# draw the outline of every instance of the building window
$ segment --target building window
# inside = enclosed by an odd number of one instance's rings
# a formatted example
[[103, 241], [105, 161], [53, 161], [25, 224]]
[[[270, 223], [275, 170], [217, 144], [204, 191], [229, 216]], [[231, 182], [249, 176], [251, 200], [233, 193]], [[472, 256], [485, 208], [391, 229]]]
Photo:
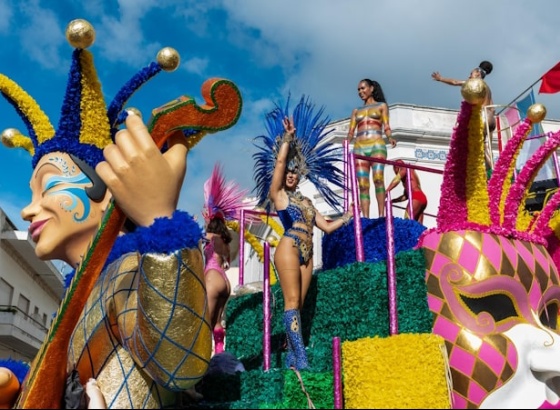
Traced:
[[45, 313], [43, 313], [42, 318], [42, 322], [43, 326], [46, 326], [47, 322], [47, 314]]
[[37, 323], [41, 323], [41, 317], [39, 313], [39, 309], [36, 305], [34, 308], [34, 312], [32, 316], [31, 316], [33, 320], [37, 322]]
[[26, 319], [29, 314], [30, 300], [28, 299], [24, 296], [20, 294], [17, 307], [26, 315]]
[[13, 297], [14, 288], [7, 282], [5, 280], [0, 278], [0, 306], [11, 306]]

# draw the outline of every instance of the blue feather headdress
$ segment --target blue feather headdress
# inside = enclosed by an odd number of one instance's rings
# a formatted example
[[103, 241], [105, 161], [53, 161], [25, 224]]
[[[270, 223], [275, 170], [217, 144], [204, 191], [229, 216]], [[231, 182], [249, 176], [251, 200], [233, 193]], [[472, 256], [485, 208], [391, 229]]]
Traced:
[[303, 95], [291, 114], [289, 109], [290, 101], [289, 96], [283, 109], [278, 103], [274, 110], [267, 114], [265, 119], [266, 123], [267, 135], [257, 136], [253, 141], [258, 150], [253, 156], [255, 163], [254, 168], [256, 185], [255, 190], [257, 194], [259, 205], [270, 211], [269, 191], [284, 129], [283, 119], [287, 117], [293, 117], [293, 122], [296, 129], [296, 135], [290, 146], [287, 162], [287, 169], [296, 169], [300, 176], [309, 180], [333, 209], [339, 208], [340, 195], [335, 192], [332, 187], [344, 188], [344, 176], [342, 170], [337, 164], [342, 161], [342, 154], [340, 148], [326, 141], [327, 136], [335, 129], [325, 130], [331, 119], [324, 115], [324, 106], [315, 112], [315, 105]]

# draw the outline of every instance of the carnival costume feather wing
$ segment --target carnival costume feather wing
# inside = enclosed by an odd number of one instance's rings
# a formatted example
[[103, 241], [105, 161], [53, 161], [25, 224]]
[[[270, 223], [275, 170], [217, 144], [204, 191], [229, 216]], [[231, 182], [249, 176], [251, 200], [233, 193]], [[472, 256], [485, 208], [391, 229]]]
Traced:
[[324, 115], [324, 107], [317, 109], [308, 97], [303, 96], [290, 115], [290, 96], [283, 108], [279, 104], [275, 104], [274, 110], [267, 114], [265, 120], [267, 134], [258, 136], [254, 140], [257, 151], [253, 156], [255, 163], [254, 167], [255, 175], [256, 191], [259, 205], [270, 211], [271, 205], [268, 197], [273, 174], [281, 142], [281, 137], [284, 132], [283, 119], [291, 116], [296, 130], [295, 137], [290, 146], [288, 157], [288, 168], [297, 168], [300, 175], [310, 181], [329, 205], [336, 210], [339, 206], [340, 195], [336, 193], [333, 187], [344, 189], [344, 177], [341, 169], [338, 165], [343, 159], [339, 148], [326, 140], [333, 129], [325, 130], [331, 119]]

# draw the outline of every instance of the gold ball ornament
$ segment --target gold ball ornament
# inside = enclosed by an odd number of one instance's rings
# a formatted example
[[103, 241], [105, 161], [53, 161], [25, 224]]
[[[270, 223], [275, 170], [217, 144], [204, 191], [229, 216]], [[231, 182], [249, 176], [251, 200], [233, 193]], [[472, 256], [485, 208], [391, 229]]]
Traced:
[[486, 97], [487, 93], [487, 85], [482, 79], [478, 78], [473, 78], [466, 81], [461, 88], [461, 93], [464, 99], [469, 103], [475, 105], [481, 105], [484, 101]]
[[534, 123], [538, 123], [542, 121], [545, 117], [547, 112], [546, 108], [543, 104], [537, 103], [530, 106], [527, 111], [527, 117]]
[[165, 47], [158, 52], [157, 57], [157, 61], [160, 65], [164, 71], [170, 72], [175, 70], [179, 66], [180, 60], [180, 56], [178, 52], [173, 48], [169, 47]]
[[67, 27], [66, 32], [66, 37], [69, 44], [76, 48], [84, 49], [90, 47], [94, 43], [95, 39], [95, 31], [92, 25], [88, 21], [81, 19], [75, 19], [70, 22]]
[[21, 135], [20, 131], [14, 128], [8, 128], [3, 131], [1, 135], [1, 140], [5, 147], [12, 148], [14, 147], [13, 141], [12, 143], [12, 138], [16, 136]]
[[269, 235], [266, 239], [266, 240], [270, 245], [274, 245], [275, 244], [277, 239], [276, 238], [274, 235]]

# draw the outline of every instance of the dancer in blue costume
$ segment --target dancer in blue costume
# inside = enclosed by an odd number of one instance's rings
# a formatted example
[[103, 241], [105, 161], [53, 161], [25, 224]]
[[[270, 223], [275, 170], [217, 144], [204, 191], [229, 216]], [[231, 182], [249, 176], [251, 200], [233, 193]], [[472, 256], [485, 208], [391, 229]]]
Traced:
[[[261, 137], [267, 145], [254, 156], [257, 160], [255, 165], [257, 185], [261, 204], [271, 200], [285, 229], [274, 254], [274, 260], [284, 298], [284, 322], [288, 343], [288, 352], [286, 366], [298, 370], [308, 368], [308, 361], [302, 336], [301, 311], [311, 282], [313, 266], [313, 229], [315, 225], [327, 234], [349, 223], [352, 215], [348, 213], [329, 223], [316, 209], [310, 199], [302, 195], [297, 189], [302, 176], [309, 178], [321, 192], [327, 201], [334, 206], [337, 198], [329, 186], [319, 180], [322, 176], [335, 185], [342, 187], [341, 170], [335, 166], [340, 159], [332, 144], [319, 144], [327, 134], [324, 130], [327, 120], [318, 121], [323, 111], [313, 116], [313, 105], [302, 97], [294, 112], [293, 118], [289, 117], [287, 108], [283, 111], [279, 106], [267, 116], [270, 135]], [[283, 137], [278, 136], [283, 130]], [[300, 132], [296, 136], [296, 128]]]

